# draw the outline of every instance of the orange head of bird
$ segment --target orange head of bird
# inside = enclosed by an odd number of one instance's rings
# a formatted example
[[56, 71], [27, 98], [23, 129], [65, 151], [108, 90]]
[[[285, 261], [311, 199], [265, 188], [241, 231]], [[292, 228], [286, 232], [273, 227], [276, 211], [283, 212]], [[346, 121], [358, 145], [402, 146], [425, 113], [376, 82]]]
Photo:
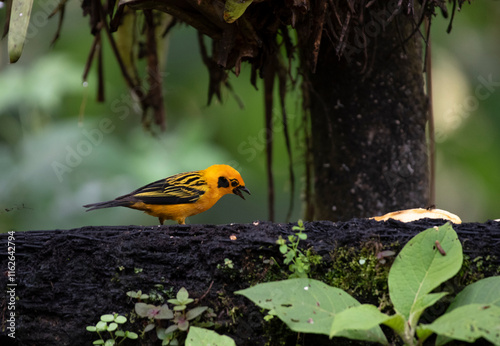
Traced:
[[244, 199], [245, 199], [241, 191], [243, 191], [249, 194], [251, 193], [245, 186], [245, 184], [239, 172], [230, 166], [226, 165], [213, 165], [205, 169], [205, 175], [209, 183], [216, 187], [219, 192], [219, 195], [222, 196], [229, 193], [235, 194]]

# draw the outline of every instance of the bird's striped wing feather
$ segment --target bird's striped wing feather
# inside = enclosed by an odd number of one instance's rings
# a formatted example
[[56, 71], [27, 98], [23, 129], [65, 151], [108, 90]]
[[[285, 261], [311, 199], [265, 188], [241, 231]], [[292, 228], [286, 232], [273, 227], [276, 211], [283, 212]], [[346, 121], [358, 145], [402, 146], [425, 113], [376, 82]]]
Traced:
[[199, 172], [189, 172], [187, 173], [181, 173], [149, 184], [131, 193], [130, 196], [139, 201], [149, 204], [171, 205], [176, 204], [194, 203], [208, 190], [208, 185]]

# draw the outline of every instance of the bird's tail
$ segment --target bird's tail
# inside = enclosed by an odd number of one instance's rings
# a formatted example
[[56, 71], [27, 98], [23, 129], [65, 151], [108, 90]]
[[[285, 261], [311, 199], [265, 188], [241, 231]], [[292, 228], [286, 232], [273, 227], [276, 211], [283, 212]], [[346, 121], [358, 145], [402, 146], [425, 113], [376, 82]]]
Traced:
[[90, 204], [84, 205], [82, 206], [89, 209], [85, 210], [88, 211], [105, 208], [115, 207], [124, 206], [128, 206], [132, 204], [130, 201], [124, 200], [112, 200], [108, 201]]

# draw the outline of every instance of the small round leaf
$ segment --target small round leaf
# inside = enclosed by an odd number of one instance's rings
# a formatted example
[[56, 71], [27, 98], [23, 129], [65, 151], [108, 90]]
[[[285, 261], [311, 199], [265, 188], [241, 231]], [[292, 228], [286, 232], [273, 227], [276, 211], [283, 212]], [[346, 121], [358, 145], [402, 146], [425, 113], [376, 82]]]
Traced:
[[110, 332], [112, 332], [116, 330], [118, 326], [116, 323], [112, 322], [113, 323], [110, 323], [107, 329]]
[[114, 320], [114, 316], [111, 314], [106, 314], [101, 316], [101, 321], [108, 322], [112, 322]]
[[128, 319], [124, 316], [119, 315], [113, 320], [117, 323], [122, 324], [126, 322], [127, 320]]

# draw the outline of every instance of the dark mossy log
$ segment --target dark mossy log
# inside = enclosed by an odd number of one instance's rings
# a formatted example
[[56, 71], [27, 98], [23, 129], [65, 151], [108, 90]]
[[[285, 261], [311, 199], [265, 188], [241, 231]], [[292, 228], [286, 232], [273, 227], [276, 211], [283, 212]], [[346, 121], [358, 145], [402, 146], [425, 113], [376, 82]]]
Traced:
[[[223, 326], [216, 331], [233, 337], [238, 345], [258, 345], [279, 340], [287, 334], [277, 321], [270, 322], [281, 334], [274, 337], [268, 323], [262, 320], [263, 315], [253, 303], [232, 292], [265, 280], [284, 278], [278, 266], [265, 261], [274, 257], [284, 270], [276, 241], [280, 235], [285, 238], [292, 233], [294, 224], [276, 224], [264, 222], [249, 224], [205, 225], [87, 227], [65, 230], [16, 232], [14, 236], [15, 252], [15, 313], [15, 340], [8, 337], [9, 330], [5, 329], [10, 311], [8, 293], [2, 297], [3, 324], [0, 339], [2, 346], [13, 341], [20, 345], [90, 345], [97, 335], [86, 331], [86, 326], [95, 325], [101, 315], [116, 312], [130, 317], [135, 303], [125, 293], [132, 290], [147, 293], [161, 285], [176, 292], [185, 286], [191, 297], [199, 299], [197, 304], [211, 307], [216, 314], [215, 321]], [[425, 229], [445, 222], [425, 220], [405, 224], [397, 221], [379, 222], [362, 219], [355, 219], [348, 222], [313, 222], [305, 224], [308, 239], [300, 244], [311, 248], [324, 259], [313, 276], [327, 272], [333, 260], [332, 253], [342, 247], [360, 248], [369, 242], [379, 244], [378, 249], [400, 249], [411, 237]], [[464, 253], [470, 256], [472, 264], [481, 263], [484, 276], [496, 275], [500, 262], [500, 223], [492, 221], [483, 224], [469, 223], [454, 226], [464, 247]], [[9, 282], [7, 247], [8, 234], [0, 234], [2, 273], [0, 284], [5, 288]], [[311, 335], [301, 335], [301, 344], [323, 344], [329, 339]], [[142, 320], [137, 318], [134, 325], [127, 323], [123, 329], [140, 332]], [[155, 332], [149, 332], [140, 344], [154, 344]], [[295, 345], [298, 336], [291, 334], [287, 344]], [[232, 261], [233, 269], [223, 266], [226, 258]]]

